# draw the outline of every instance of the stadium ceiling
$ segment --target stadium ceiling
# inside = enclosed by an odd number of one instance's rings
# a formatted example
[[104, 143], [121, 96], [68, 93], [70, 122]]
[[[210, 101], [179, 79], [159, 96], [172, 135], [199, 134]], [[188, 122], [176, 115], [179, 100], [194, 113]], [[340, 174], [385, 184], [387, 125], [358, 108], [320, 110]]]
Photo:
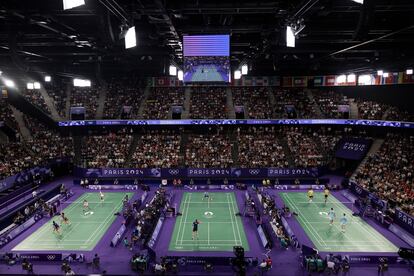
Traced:
[[[105, 71], [134, 70], [144, 75], [155, 75], [165, 73], [170, 61], [182, 62], [182, 51], [181, 38], [183, 34], [216, 34], [229, 33], [231, 37], [231, 59], [234, 66], [247, 62], [255, 74], [307, 74], [373, 70], [380, 67], [389, 70], [403, 69], [414, 62], [414, 0], [365, 0], [363, 5], [347, 0], [236, 1], [164, 0], [85, 0], [87, 5], [64, 11], [61, 0], [2, 0], [0, 6], [0, 66], [29, 71], [53, 70], [57, 72], [75, 72], [81, 70], [94, 70], [98, 67]], [[296, 48], [286, 48], [285, 43], [285, 25], [299, 21], [306, 27], [297, 35]], [[136, 25], [138, 43], [137, 47], [125, 50], [120, 34], [125, 27]]]

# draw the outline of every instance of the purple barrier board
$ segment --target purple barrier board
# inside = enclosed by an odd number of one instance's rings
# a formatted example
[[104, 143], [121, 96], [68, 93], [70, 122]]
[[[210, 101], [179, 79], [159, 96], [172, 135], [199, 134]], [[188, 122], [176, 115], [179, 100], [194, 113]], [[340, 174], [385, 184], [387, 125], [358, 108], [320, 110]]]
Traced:
[[62, 254], [58, 253], [21, 253], [20, 256], [23, 260], [25, 258], [29, 260], [30, 261], [62, 261]]
[[169, 169], [151, 168], [140, 169], [126, 168], [113, 168], [91, 169], [77, 168], [75, 173], [78, 177], [99, 178], [182, 178], [259, 178], [263, 178], [304, 177], [314, 178], [319, 176], [319, 169], [317, 168], [300, 169], [294, 168], [223, 168], [173, 168]]
[[350, 181], [349, 184], [350, 184], [349, 188], [351, 192], [355, 194], [357, 196], [363, 198], [369, 198], [371, 202], [372, 203], [379, 208], [384, 209], [387, 207], [387, 202], [379, 198], [375, 195], [373, 194], [361, 187], [359, 185], [352, 181]]
[[414, 128], [414, 122], [387, 121], [377, 120], [365, 120], [343, 119], [267, 119], [259, 120], [249, 119], [245, 120], [231, 119], [218, 119], [196, 120], [191, 120], [188, 119], [184, 120], [87, 120], [65, 121], [58, 122], [58, 126], [63, 127], [101, 126], [131, 126], [154, 125], [164, 126], [169, 125], [181, 126], [186, 125], [354, 125], [378, 127], [409, 128]]
[[395, 214], [395, 223], [407, 231], [414, 236], [414, 219], [413, 217], [398, 209], [396, 209]]

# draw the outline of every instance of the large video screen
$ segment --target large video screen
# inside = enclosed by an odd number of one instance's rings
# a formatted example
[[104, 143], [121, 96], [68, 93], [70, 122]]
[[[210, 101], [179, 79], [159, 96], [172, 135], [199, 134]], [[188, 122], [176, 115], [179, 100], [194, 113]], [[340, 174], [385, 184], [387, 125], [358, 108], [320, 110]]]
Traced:
[[230, 82], [230, 62], [229, 58], [230, 46], [230, 39], [229, 35], [192, 35], [183, 37], [184, 57], [184, 82]]

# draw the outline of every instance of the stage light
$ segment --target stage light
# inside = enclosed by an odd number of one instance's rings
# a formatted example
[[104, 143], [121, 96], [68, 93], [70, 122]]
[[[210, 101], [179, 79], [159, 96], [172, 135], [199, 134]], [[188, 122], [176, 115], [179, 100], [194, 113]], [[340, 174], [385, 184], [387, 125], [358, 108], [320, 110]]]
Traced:
[[247, 75], [248, 73], [248, 65], [244, 64], [246, 65], [242, 65], [241, 70], [241, 74], [243, 75]]
[[27, 89], [31, 90], [34, 89], [34, 84], [32, 83], [27, 83]]
[[351, 74], [347, 75], [347, 82], [350, 83], [354, 83], [356, 80], [356, 75], [354, 74]]
[[389, 73], [387, 72], [385, 72], [381, 75], [385, 78], [389, 77]]
[[346, 75], [341, 75], [337, 77], [336, 78], [336, 83], [345, 83], [346, 81]]
[[131, 48], [136, 46], [136, 37], [135, 26], [130, 28], [129, 28], [125, 35], [125, 47], [126, 49]]
[[39, 82], [34, 82], [33, 85], [34, 85], [34, 89], [40, 89], [40, 87], [41, 87]]
[[0, 76], [1, 76], [3, 72], [0, 70]]
[[183, 71], [182, 70], [178, 70], [177, 76], [178, 78], [178, 80], [183, 81]]
[[170, 65], [169, 68], [169, 75], [174, 76], [178, 75], [177, 74], [177, 67], [173, 65]]
[[76, 87], [90, 87], [91, 85], [91, 81], [86, 79], [79, 79], [75, 78], [74, 80], [73, 78], [73, 85]]
[[295, 47], [295, 37], [294, 32], [291, 26], [287, 26], [286, 29], [286, 46], [289, 47]]
[[63, 0], [63, 8], [64, 10], [71, 9], [75, 7], [77, 7], [85, 4], [85, 1], [83, 0]]
[[358, 78], [358, 84], [361, 85], [371, 85], [372, 83], [372, 79], [371, 75], [360, 75]]
[[352, 0], [352, 1], [357, 3], [362, 4], [364, 3], [364, 0]]
[[6, 79], [5, 78], [4, 83], [5, 85], [10, 88], [14, 88], [15, 86], [15, 84], [12, 80]]
[[383, 74], [383, 70], [378, 70], [377, 73], [378, 76], [382, 76]]
[[407, 69], [406, 72], [407, 75], [412, 75], [413, 73], [413, 69]]
[[236, 70], [235, 72], [234, 70], [234, 79], [240, 79], [242, 74], [240, 70]]
[[45, 76], [45, 82], [51, 82], [51, 76]]

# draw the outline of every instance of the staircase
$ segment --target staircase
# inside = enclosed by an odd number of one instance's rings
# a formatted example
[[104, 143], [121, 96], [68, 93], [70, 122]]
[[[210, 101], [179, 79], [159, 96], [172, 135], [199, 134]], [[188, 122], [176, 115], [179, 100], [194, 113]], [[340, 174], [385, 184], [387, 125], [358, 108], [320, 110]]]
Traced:
[[392, 108], [388, 108], [384, 113], [381, 119], [383, 120], [387, 120], [388, 114], [390, 113], [391, 109]]
[[75, 153], [74, 160], [74, 164], [76, 165], [80, 165], [81, 166], [86, 164], [81, 164], [82, 158], [82, 153], [81, 148], [82, 150], [82, 138], [84, 137], [75, 135], [73, 136], [74, 150], [74, 155]]
[[286, 138], [281, 136], [278, 136], [278, 138], [280, 141], [284, 150], [285, 155], [289, 164], [289, 168], [290, 167], [294, 168], [295, 166], [293, 155], [293, 153], [291, 152], [287, 142]]
[[229, 135], [231, 144], [232, 144], [232, 153], [231, 151], [233, 162], [235, 167], [239, 167], [238, 159], [239, 153], [239, 151], [236, 130], [232, 130]]
[[56, 121], [58, 121], [62, 120], [62, 119], [58, 113], [54, 104], [54, 100], [50, 97], [46, 90], [45, 90], [42, 86], [40, 90], [39, 90], [41, 94], [44, 99], [47, 106], [51, 112], [51, 114], [52, 118]]
[[267, 89], [268, 98], [269, 100], [272, 111], [272, 118], [274, 118], [275, 117], [273, 113], [274, 112], [274, 108], [276, 105], [276, 100], [273, 93], [272, 94], [272, 89]]
[[143, 98], [142, 96], [142, 101], [138, 110], [137, 115], [138, 118], [143, 118], [143, 113], [145, 109], [146, 105], [146, 102], [151, 92], [151, 87], [148, 85], [147, 85], [144, 91]]
[[190, 112], [191, 94], [191, 89], [190, 87], [186, 87], [185, 90], [184, 111], [183, 109], [182, 118], [184, 119], [188, 119], [190, 116]]
[[13, 106], [10, 106], [14, 115], [15, 118], [18, 124], [20, 133], [21, 133], [23, 139], [26, 140], [26, 141], [31, 139], [32, 137], [30, 130], [27, 127], [24, 121], [23, 114], [22, 112], [17, 109]]
[[183, 130], [181, 133], [180, 151], [179, 155], [183, 157], [179, 160], [181, 160], [181, 163], [178, 165], [181, 167], [185, 167], [186, 161], [186, 146], [188, 143], [188, 133], [187, 133]]
[[381, 147], [385, 140], [383, 139], [376, 139], [372, 144], [370, 148], [370, 149], [365, 157], [358, 166], [352, 175], [351, 178], [354, 178], [359, 169], [364, 166], [364, 165], [368, 160], [369, 156], [371, 156], [377, 153]]
[[322, 112], [319, 106], [316, 102], [313, 95], [312, 90], [308, 89], [303, 90], [305, 91], [309, 99], [312, 104], [318, 118], [325, 118], [325, 117]]
[[228, 114], [227, 115], [229, 119], [235, 119], [236, 117], [234, 105], [233, 100], [232, 91], [230, 87], [229, 86], [226, 90], [226, 105], [228, 112]]
[[129, 148], [128, 154], [127, 155], [125, 159], [125, 165], [126, 167], [130, 167], [132, 166], [131, 163], [134, 152], [135, 152], [138, 145], [141, 139], [141, 134], [135, 133], [133, 135], [133, 139]]
[[350, 119], [358, 119], [359, 117], [358, 105], [357, 104], [354, 100], [350, 100]]
[[70, 114], [71, 100], [72, 88], [72, 84], [69, 82], [68, 81], [66, 88], [66, 96], [67, 94], [66, 103], [66, 111], [65, 109], [66, 118], [62, 118], [65, 119], [70, 119]]
[[2, 131], [0, 129], [0, 145], [2, 144], [6, 144], [9, 140], [8, 136]]
[[98, 105], [96, 113], [96, 119], [102, 119], [106, 100], [108, 87], [106, 82], [102, 81], [101, 82], [101, 86], [98, 101]]

